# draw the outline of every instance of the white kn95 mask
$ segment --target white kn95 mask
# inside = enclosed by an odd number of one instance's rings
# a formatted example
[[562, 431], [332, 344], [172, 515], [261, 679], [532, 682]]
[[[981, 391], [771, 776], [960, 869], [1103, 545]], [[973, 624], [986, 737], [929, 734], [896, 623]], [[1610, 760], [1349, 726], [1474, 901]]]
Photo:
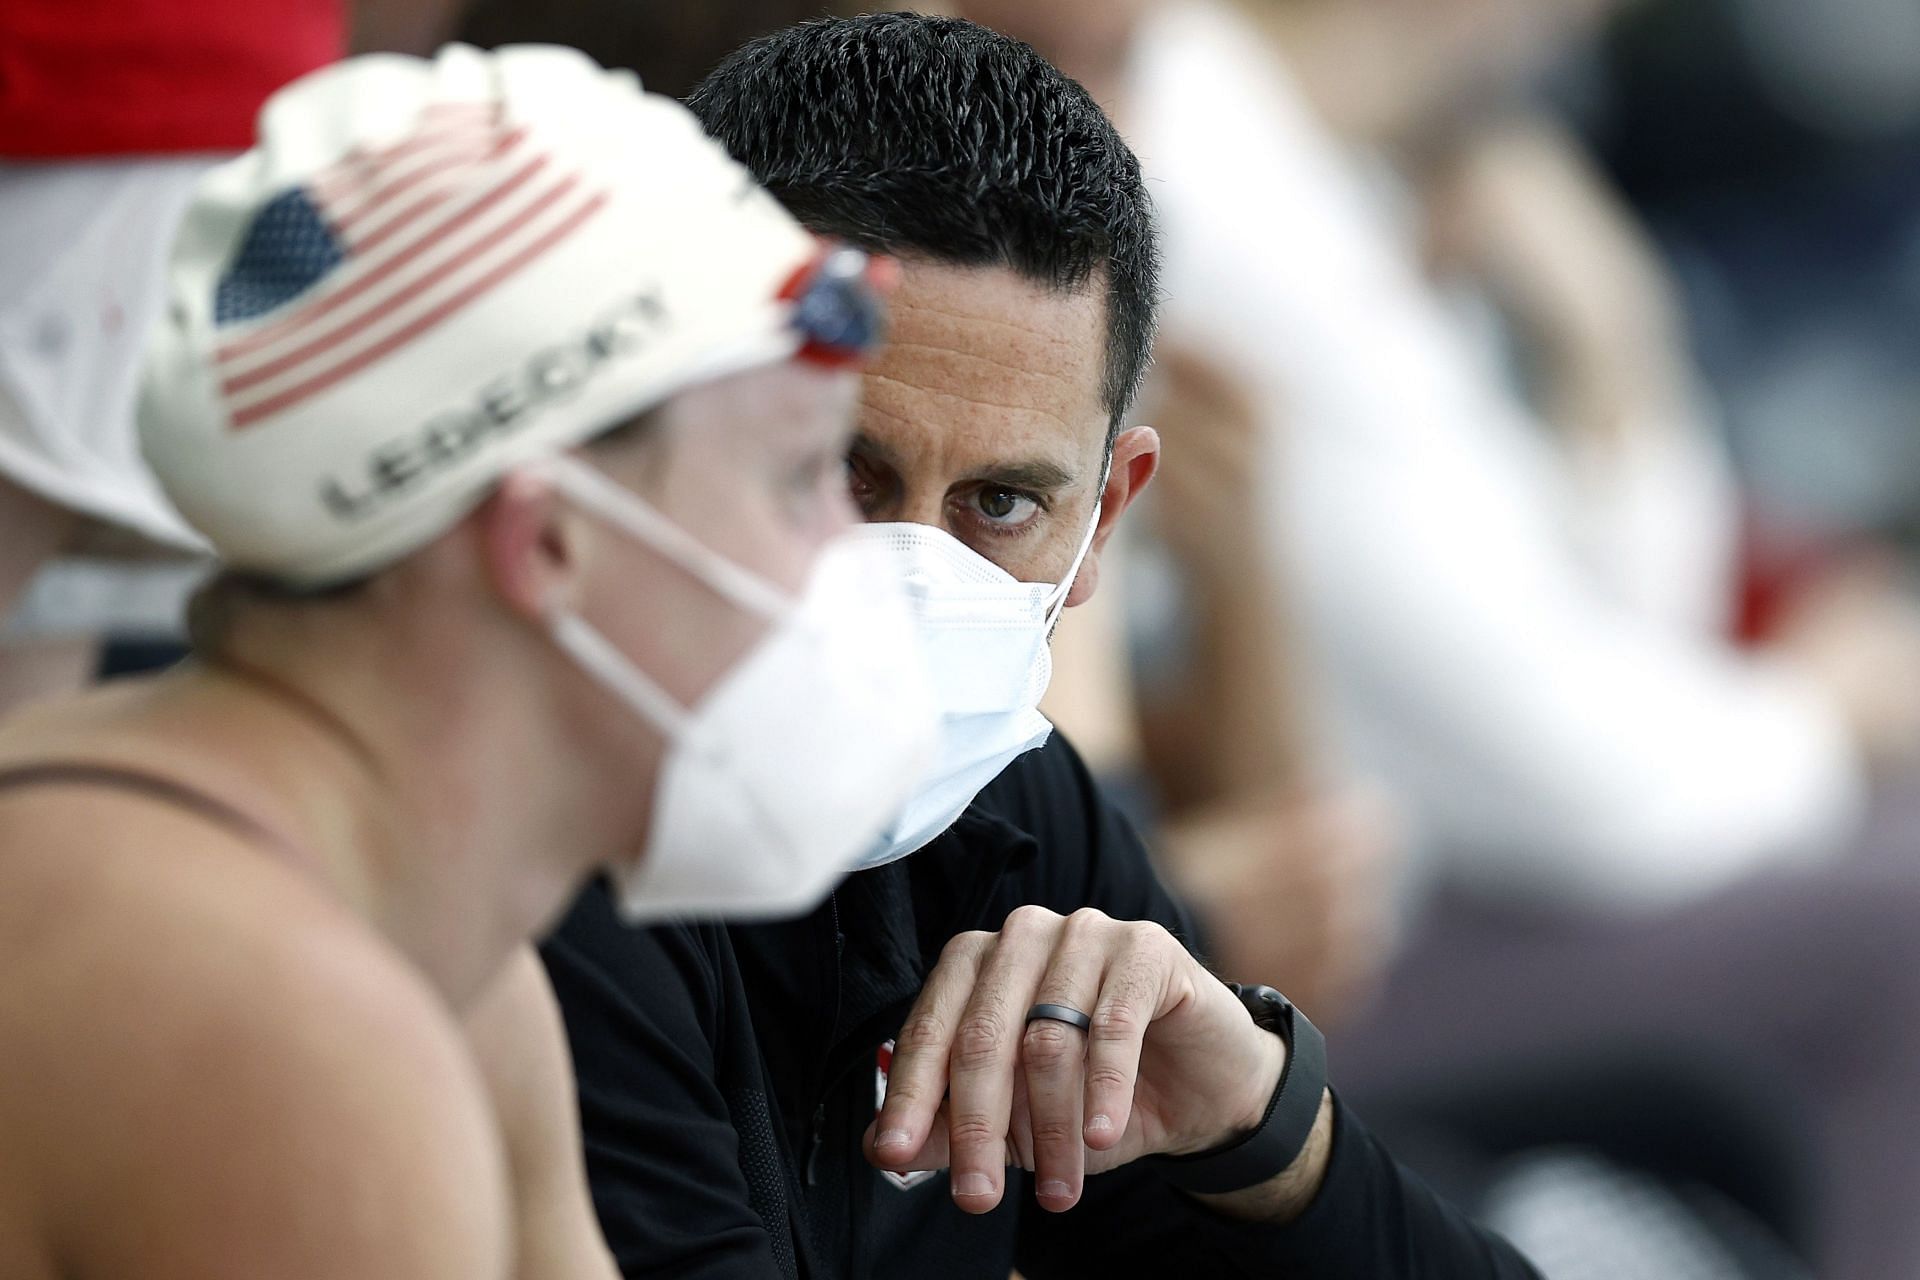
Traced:
[[614, 876], [616, 906], [631, 924], [689, 915], [725, 915], [728, 919], [796, 915], [812, 908], [887, 828], [932, 758], [937, 722], [908, 603], [885, 556], [854, 530], [823, 548], [798, 599], [705, 546], [634, 493], [571, 457], [552, 460], [550, 476], [564, 496], [687, 569], [724, 600], [773, 622], [770, 632], [692, 708], [682, 706], [607, 639], [573, 612], [555, 611], [550, 620], [552, 638], [582, 669], [661, 732], [668, 742], [643, 856]]

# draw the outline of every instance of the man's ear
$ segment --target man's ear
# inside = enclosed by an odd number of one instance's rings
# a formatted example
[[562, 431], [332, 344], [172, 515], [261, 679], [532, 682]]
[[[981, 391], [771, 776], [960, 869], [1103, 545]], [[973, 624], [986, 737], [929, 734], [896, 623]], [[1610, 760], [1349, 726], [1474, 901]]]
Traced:
[[566, 504], [550, 482], [534, 470], [524, 468], [508, 474], [473, 514], [484, 570], [489, 584], [510, 612], [539, 623], [557, 610], [577, 607], [592, 538], [588, 521]]
[[1074, 607], [1091, 598], [1098, 585], [1100, 557], [1121, 516], [1151, 481], [1159, 465], [1161, 443], [1157, 432], [1149, 426], [1135, 426], [1120, 433], [1115, 440], [1107, 482], [1102, 494], [1100, 515], [1089, 551], [1065, 603], [1066, 607]]

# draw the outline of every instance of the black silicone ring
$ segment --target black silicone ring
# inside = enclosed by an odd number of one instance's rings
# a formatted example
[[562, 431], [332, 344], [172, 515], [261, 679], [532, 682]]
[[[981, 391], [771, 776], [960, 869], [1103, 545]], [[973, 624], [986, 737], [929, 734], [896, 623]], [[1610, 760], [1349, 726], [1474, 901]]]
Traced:
[[1088, 1015], [1069, 1006], [1049, 1003], [1038, 1003], [1031, 1007], [1026, 1016], [1026, 1022], [1030, 1023], [1037, 1020], [1053, 1020], [1068, 1024], [1082, 1031], [1088, 1031], [1092, 1022]]

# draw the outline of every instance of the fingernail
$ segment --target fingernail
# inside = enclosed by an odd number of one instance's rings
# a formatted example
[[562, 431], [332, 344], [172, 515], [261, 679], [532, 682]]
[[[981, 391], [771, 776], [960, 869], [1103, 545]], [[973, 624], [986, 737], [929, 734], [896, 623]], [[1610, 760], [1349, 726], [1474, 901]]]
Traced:
[[1110, 1132], [1115, 1128], [1112, 1119], [1104, 1114], [1096, 1114], [1089, 1119], [1086, 1126], [1087, 1133], [1099, 1132], [1101, 1133]]
[[1063, 1199], [1071, 1199], [1073, 1195], [1070, 1185], [1060, 1180], [1050, 1180], [1040, 1184], [1038, 1188], [1038, 1195], [1044, 1198]]
[[876, 1148], [908, 1148], [911, 1144], [911, 1136], [908, 1131], [897, 1129], [890, 1129], [879, 1134], [875, 1141]]
[[952, 1190], [954, 1196], [971, 1198], [991, 1195], [993, 1191], [993, 1182], [987, 1175], [979, 1173], [970, 1173], [956, 1176], [953, 1181]]

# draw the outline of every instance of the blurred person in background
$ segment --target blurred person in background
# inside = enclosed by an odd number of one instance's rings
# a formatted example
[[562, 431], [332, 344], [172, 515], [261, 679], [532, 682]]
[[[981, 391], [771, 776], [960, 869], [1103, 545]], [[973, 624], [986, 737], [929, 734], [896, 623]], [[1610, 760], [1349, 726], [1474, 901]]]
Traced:
[[1723, 404], [1743, 476], [1759, 499], [1759, 588], [1812, 550], [1865, 529], [1897, 534], [1911, 553], [1920, 498], [1920, 371], [1913, 360], [1911, 335], [1920, 328], [1920, 7], [1903, 0], [1837, 0], [1815, 7], [1788, 0], [1665, 0], [1632, 8], [1611, 27], [1587, 77], [1581, 116], [1621, 183], [1669, 248], [1688, 292], [1698, 350]]
[[[1516, 97], [1600, 11], [1594, 4], [1279, 0], [1232, 9], [1159, 6], [1126, 38], [1131, 6], [1105, 6], [1085, 24], [1056, 7], [968, 6], [1060, 46], [1111, 94], [1152, 175], [1167, 234], [1167, 328], [1227, 360], [1273, 416], [1265, 452], [1271, 553], [1287, 557], [1346, 744], [1406, 801], [1424, 851], [1414, 898], [1443, 885], [1353, 1056], [1374, 1091], [1639, 1040], [1757, 1073], [1790, 1113], [1813, 1113], [1826, 1198], [1824, 1276], [1905, 1274], [1917, 1244], [1899, 1204], [1920, 1176], [1905, 1090], [1920, 1044], [1884, 1012], [1909, 981], [1916, 878], [1836, 861], [1856, 825], [1871, 767], [1901, 768], [1914, 746], [1917, 642], [1912, 605], [1871, 567], [1824, 584], [1763, 652], [1741, 652], [1726, 637], [1734, 496], [1699, 402], [1661, 265], [1565, 133], [1526, 112]], [[1468, 325], [1441, 282], [1467, 282], [1489, 324]], [[1521, 390], [1480, 338], [1494, 333], [1529, 374]]]
[[[1543, 532], [1511, 551], [1531, 565], [1533, 587], [1557, 580], [1541, 564], [1569, 563], [1558, 593], [1490, 590], [1494, 555], [1456, 556], [1450, 572], [1483, 580], [1436, 611], [1449, 627], [1370, 627], [1361, 648], [1438, 646], [1479, 660], [1452, 673], [1479, 713], [1429, 717], [1472, 752], [1429, 753], [1378, 727], [1347, 704], [1404, 700], [1403, 719], [1441, 698], [1413, 676], [1442, 669], [1434, 654], [1390, 665], [1411, 689], [1403, 700], [1387, 674], [1341, 676], [1360, 657], [1328, 655], [1343, 722], [1367, 758], [1386, 758], [1436, 843], [1471, 847], [1508, 892], [1534, 877], [1576, 879], [1592, 864], [1595, 896], [1687, 901], [1760, 866], [1832, 850], [1858, 814], [1861, 757], [1899, 762], [1915, 740], [1916, 702], [1899, 691], [1916, 651], [1908, 602], [1888, 588], [1860, 609], [1853, 594], [1761, 661], [1747, 661], [1712, 630], [1726, 617], [1732, 510], [1725, 464], [1700, 412], [1661, 267], [1563, 135], [1539, 120], [1492, 116], [1487, 108], [1544, 67], [1583, 6], [1456, 0], [1409, 17], [1388, 0], [1278, 0], [1248, 8], [1264, 25], [1225, 28], [1293, 51], [1303, 70], [1246, 49], [1239, 65], [1260, 91], [1235, 99], [1240, 118], [1272, 124], [1285, 104], [1320, 168], [1303, 170], [1292, 201], [1257, 188], [1262, 152], [1240, 146], [1241, 202], [1216, 199], [1213, 223], [1200, 222], [1202, 144], [1195, 96], [1178, 94], [1186, 115], [1158, 107], [1156, 69], [1183, 70], [1177, 56], [1232, 21], [1222, 9], [1159, 10], [1133, 58], [1107, 73], [1160, 175], [1169, 233], [1170, 331], [1206, 334], [1278, 415], [1283, 404], [1302, 424], [1266, 457], [1368, 534], [1336, 544], [1314, 505], [1269, 504], [1301, 535], [1290, 553], [1316, 638], [1363, 604], [1324, 601], [1338, 588], [1365, 601], [1372, 544], [1414, 544], [1396, 533], [1420, 523], [1428, 545], [1481, 532], [1474, 495], [1520, 494]], [[1221, 281], [1241, 243], [1202, 257], [1198, 230], [1224, 231], [1248, 207], [1303, 223], [1267, 232], [1268, 257], [1296, 242], [1322, 246], [1307, 221], [1329, 191], [1348, 197], [1340, 235], [1327, 237], [1316, 273], [1296, 269], [1292, 290], [1267, 304], [1273, 323], [1215, 336], [1236, 297]], [[1546, 412], [1524, 403], [1429, 283], [1423, 206], [1392, 203], [1389, 162], [1423, 180], [1408, 196], [1433, 195], [1438, 261], [1458, 271], [1470, 254], [1476, 289], [1510, 307]], [[1345, 313], [1327, 306], [1310, 333], [1276, 326], [1320, 278], [1376, 282], [1386, 299], [1423, 303], [1413, 315], [1384, 305], [1369, 341], [1342, 342]], [[1337, 410], [1361, 423], [1369, 403], [1391, 403], [1413, 371], [1430, 377], [1431, 406], [1407, 422], [1408, 462], [1373, 465], [1373, 435], [1314, 426]], [[1420, 462], [1429, 503], [1452, 519], [1374, 518], [1367, 489], [1330, 486], [1335, 450], [1379, 489]], [[1066, 6], [1042, 6], [1008, 24], [1037, 40], [1053, 31], [1084, 59], [1113, 47], [1129, 5], [1106, 6], [1099, 21], [1072, 23]], [[1508, 628], [1505, 650], [1477, 649], [1452, 633], [1487, 626], [1488, 608], [1500, 601], [1562, 625]], [[1665, 716], [1600, 713], [1582, 689], [1668, 692]], [[1421, 427], [1472, 392], [1492, 427], [1473, 436]], [[1514, 659], [1505, 680], [1474, 679], [1493, 651]], [[1618, 658], [1571, 682], [1556, 678], [1594, 653]], [[1588, 610], [1568, 616], [1569, 580], [1584, 587]], [[1407, 754], [1441, 777], [1411, 787]], [[1654, 766], [1702, 743], [1685, 771]], [[1586, 751], [1587, 769], [1562, 767], [1561, 747]], [[1335, 377], [1349, 369], [1399, 371], [1401, 378]], [[1402, 584], [1437, 592], [1438, 567]], [[1662, 723], [1665, 748], [1641, 740], [1649, 723]], [[1483, 776], [1502, 785], [1443, 787]], [[985, 19], [1002, 6], [970, 4]]]
[[1172, 888], [1195, 910], [1209, 956], [1223, 971], [1271, 974], [1315, 1018], [1334, 1026], [1364, 1005], [1392, 956], [1399, 843], [1390, 799], [1377, 788], [1343, 780], [1311, 699], [1311, 663], [1300, 646], [1281, 573], [1263, 546], [1260, 450], [1269, 420], [1242, 380], [1175, 332], [1159, 344], [1141, 412], [1171, 443], [1133, 539], [1116, 546], [1102, 595], [1065, 618], [1054, 643], [1057, 675], [1043, 708], [1074, 740], [1103, 784], [1129, 805]]
[[[345, 52], [347, 14], [341, 0], [282, 0], [265, 6], [212, 0], [181, 10], [170, 4], [41, 3], [23, 0], [0, 11], [0, 223], [8, 228], [0, 249], [0, 620], [5, 622], [44, 566], [91, 543], [109, 552], [194, 554], [204, 546], [166, 502], [140, 459], [132, 424], [140, 352], [160, 306], [165, 253], [195, 181], [215, 159], [250, 145], [256, 113], [273, 89]], [[58, 582], [48, 585], [63, 609], [42, 603], [0, 635], [0, 712], [29, 697], [77, 687], [90, 675], [99, 650], [95, 630], [125, 602], [62, 600]], [[124, 570], [91, 592], [111, 596], [126, 590]], [[181, 599], [177, 590], [166, 594], [163, 616]]]
[[1529, 1275], [1522, 1261], [1399, 1170], [1348, 1110], [1320, 1089], [1311, 1024], [1289, 1009], [1293, 1040], [1254, 1011], [1279, 1005], [1217, 981], [1183, 945], [1193, 930], [1074, 751], [1033, 709], [1049, 671], [1045, 638], [1060, 609], [1095, 598], [1101, 559], [1122, 514], [1155, 471], [1155, 434], [1126, 424], [1153, 331], [1153, 238], [1136, 165], [1092, 102], [1027, 49], [965, 24], [896, 15], [779, 31], [732, 56], [691, 98], [698, 113], [810, 227], [902, 256], [894, 334], [867, 378], [850, 480], [873, 537], [901, 551], [920, 596], [938, 683], [950, 698], [943, 762], [901, 824], [811, 917], [774, 925], [618, 927], [604, 894], [588, 893], [544, 950], [573, 1040], [596, 1205], [626, 1274], [827, 1275], [1091, 1275], [1200, 1267], [1212, 1274]]
[[176, 653], [182, 601], [204, 571], [204, 543], [173, 512], [139, 459], [132, 420], [135, 379], [146, 335], [157, 318], [164, 257], [194, 182], [212, 163], [251, 144], [258, 108], [276, 88], [357, 48], [427, 52], [442, 38], [454, 0], [351, 4], [343, 0], [196, 0], [192, 3], [14, 0], [0, 11], [0, 262], [0, 713], [30, 698], [79, 686], [95, 670], [104, 636], [162, 640]]
[[580, 1278], [614, 1274], [588, 1199], [563, 1033], [531, 943], [596, 872], [616, 880], [623, 918], [804, 909], [890, 818], [929, 750], [935, 721], [892, 566], [843, 536], [853, 520], [842, 473], [861, 358], [883, 319], [864, 254], [821, 248], [674, 104], [568, 50], [451, 48], [434, 60], [367, 58], [306, 76], [267, 105], [260, 146], [201, 180], [168, 267], [141, 400], [142, 445], [168, 497], [221, 556], [222, 572], [194, 602], [195, 664], [24, 708], [0, 732], [0, 1026], [9, 1061], [0, 1111], [0, 1273], [9, 1277]]

